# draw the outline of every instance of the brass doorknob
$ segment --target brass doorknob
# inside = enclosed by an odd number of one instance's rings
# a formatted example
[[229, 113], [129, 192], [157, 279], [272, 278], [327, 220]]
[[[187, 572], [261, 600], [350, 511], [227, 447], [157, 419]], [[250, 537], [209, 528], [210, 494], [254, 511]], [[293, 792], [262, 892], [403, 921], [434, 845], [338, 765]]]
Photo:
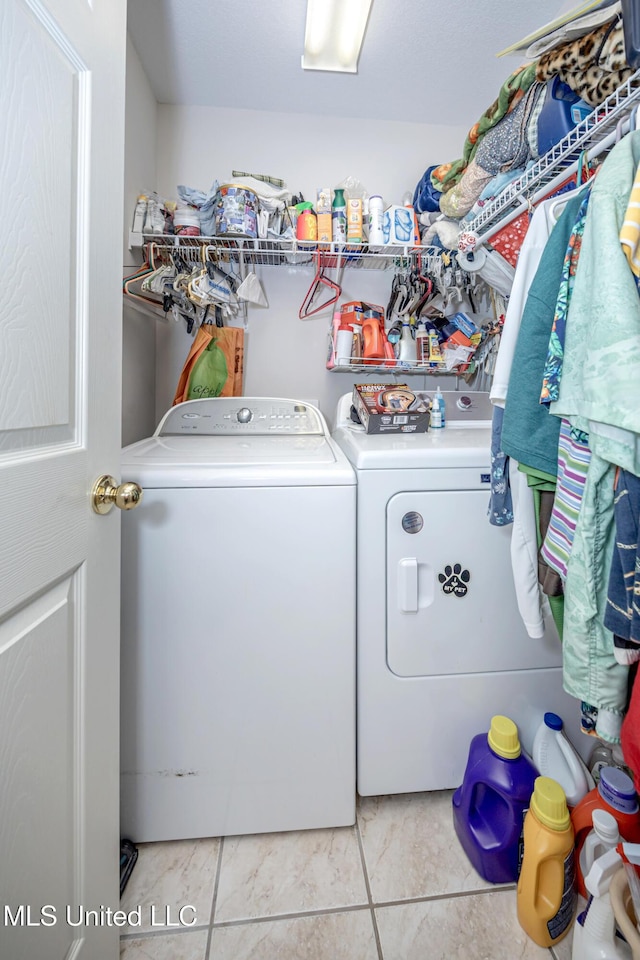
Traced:
[[95, 481], [91, 494], [92, 509], [97, 513], [103, 515], [108, 513], [114, 505], [123, 510], [130, 510], [138, 506], [143, 496], [143, 490], [136, 482], [126, 482], [118, 485], [116, 480], [110, 475], [104, 475]]

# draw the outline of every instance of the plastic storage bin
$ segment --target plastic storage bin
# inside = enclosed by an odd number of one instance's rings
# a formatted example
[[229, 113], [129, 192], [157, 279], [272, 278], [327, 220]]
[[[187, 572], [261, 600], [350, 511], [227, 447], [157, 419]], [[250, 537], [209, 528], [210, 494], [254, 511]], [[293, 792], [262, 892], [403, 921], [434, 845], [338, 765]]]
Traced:
[[515, 882], [518, 877], [519, 845], [525, 811], [528, 807], [537, 773], [532, 763], [521, 751], [517, 728], [514, 722], [503, 716], [493, 716], [489, 733], [478, 734], [472, 740], [462, 784], [453, 794], [453, 815], [456, 834], [471, 863], [479, 874], [491, 883]]
[[557, 76], [553, 76], [548, 82], [543, 106], [538, 119], [538, 152], [541, 157], [564, 137], [582, 120], [593, 111], [591, 107]]

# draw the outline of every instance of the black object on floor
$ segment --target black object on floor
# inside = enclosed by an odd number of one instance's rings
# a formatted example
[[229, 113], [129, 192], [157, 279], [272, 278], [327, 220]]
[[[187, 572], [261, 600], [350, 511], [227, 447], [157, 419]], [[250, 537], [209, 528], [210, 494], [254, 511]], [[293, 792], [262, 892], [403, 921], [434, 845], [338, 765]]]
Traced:
[[132, 842], [126, 839], [121, 839], [120, 869], [120, 897], [122, 895], [132, 872], [138, 857], [138, 849]]

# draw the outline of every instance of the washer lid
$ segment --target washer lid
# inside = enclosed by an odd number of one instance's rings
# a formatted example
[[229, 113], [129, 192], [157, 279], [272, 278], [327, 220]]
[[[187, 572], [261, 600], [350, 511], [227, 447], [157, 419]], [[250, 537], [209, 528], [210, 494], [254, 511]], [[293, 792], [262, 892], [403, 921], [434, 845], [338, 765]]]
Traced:
[[282, 485], [354, 485], [355, 476], [347, 458], [328, 434], [324, 419], [316, 408], [297, 401], [256, 398], [220, 398], [186, 402], [171, 409], [162, 420], [153, 437], [132, 444], [122, 450], [122, 475], [149, 489], [156, 488]]

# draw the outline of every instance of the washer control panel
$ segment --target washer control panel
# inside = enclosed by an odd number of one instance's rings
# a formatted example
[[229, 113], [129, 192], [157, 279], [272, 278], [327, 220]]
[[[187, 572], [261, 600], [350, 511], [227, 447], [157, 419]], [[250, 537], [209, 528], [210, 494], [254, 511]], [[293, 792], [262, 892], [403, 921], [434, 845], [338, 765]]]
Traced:
[[318, 409], [302, 401], [283, 399], [234, 397], [230, 398], [210, 398], [186, 401], [171, 408], [162, 419], [154, 435], [158, 436], [181, 435], [187, 434], [205, 436], [240, 435], [326, 435], [328, 431], [323, 417]]

